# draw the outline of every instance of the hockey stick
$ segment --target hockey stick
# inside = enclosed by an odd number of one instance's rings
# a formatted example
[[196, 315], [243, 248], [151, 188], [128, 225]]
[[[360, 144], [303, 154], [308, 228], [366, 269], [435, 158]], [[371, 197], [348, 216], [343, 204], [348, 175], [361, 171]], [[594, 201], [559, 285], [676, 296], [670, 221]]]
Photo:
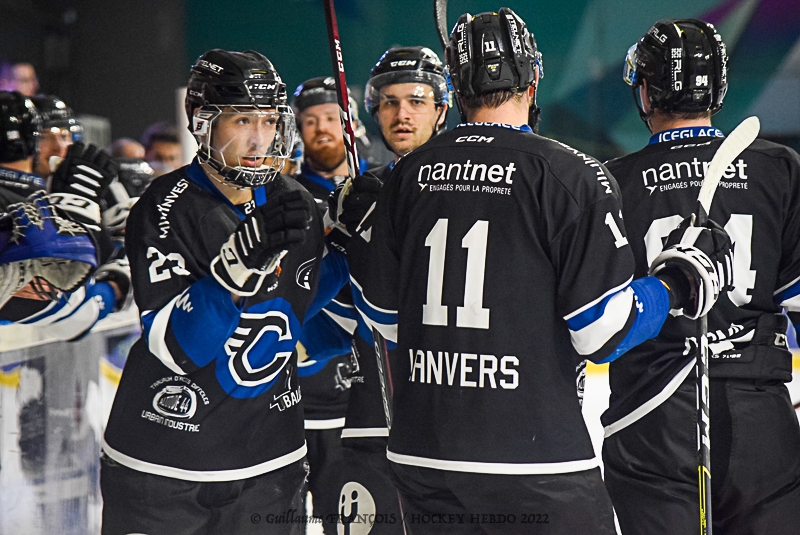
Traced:
[[437, 31], [443, 51], [445, 49], [448, 43], [449, 37], [447, 30], [447, 0], [434, 0], [434, 15]]
[[[332, 65], [335, 77], [335, 83], [340, 109], [340, 113], [348, 161], [348, 169], [349, 177], [339, 197], [339, 210], [354, 177], [360, 173], [352, 117], [350, 112], [343, 58], [333, 0], [323, 0], [327, 26]], [[387, 427], [391, 428], [392, 413], [391, 415], [392, 398], [391, 379], [388, 374], [389, 366], [388, 352], [385, 340], [375, 327], [372, 330], [384, 405]]]
[[[707, 317], [703, 315], [698, 321], [697, 332], [698, 348], [696, 370], [697, 426], [698, 446], [698, 475], [700, 514], [700, 535], [712, 535], [712, 518], [710, 448], [709, 376], [708, 365]], [[699, 193], [695, 226], [705, 226], [716, 189], [725, 171], [743, 151], [755, 140], [760, 128], [760, 121], [754, 116], [746, 119], [729, 134], [717, 150], [706, 170], [704, 180]]]
[[331, 58], [335, 79], [335, 85], [340, 108], [340, 115], [343, 131], [348, 161], [348, 171], [350, 180], [360, 173], [356, 145], [355, 131], [349, 105], [349, 101], [341, 47], [333, 0], [323, 0], [325, 12]]

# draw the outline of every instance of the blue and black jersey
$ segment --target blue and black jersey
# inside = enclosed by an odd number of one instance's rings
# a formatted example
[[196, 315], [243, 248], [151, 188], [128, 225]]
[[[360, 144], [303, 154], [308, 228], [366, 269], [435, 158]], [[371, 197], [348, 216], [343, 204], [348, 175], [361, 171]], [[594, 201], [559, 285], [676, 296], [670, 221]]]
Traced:
[[[130, 260], [135, 299], [141, 315], [143, 335], [133, 347], [122, 376], [105, 435], [104, 452], [114, 460], [133, 469], [174, 478], [198, 481], [240, 480], [277, 469], [303, 458], [306, 452], [295, 346], [316, 291], [324, 248], [322, 223], [313, 212], [307, 239], [281, 259], [280, 269], [266, 279], [257, 294], [237, 303], [208, 271], [212, 260], [253, 204], [233, 206], [215, 187], [196, 162], [155, 180], [132, 209], [127, 225], [126, 248]], [[255, 205], [264, 204], [269, 196], [301, 188], [295, 181], [281, 175], [253, 192]]]
[[[785, 382], [791, 380], [792, 362], [785, 340], [786, 320], [780, 313], [782, 309], [792, 316], [800, 311], [800, 160], [796, 151], [758, 138], [726, 170], [716, 191], [709, 216], [728, 231], [734, 246], [734, 291], [723, 293], [708, 315], [709, 373], [712, 378], [735, 378]], [[722, 142], [722, 133], [715, 129], [697, 127], [665, 131], [653, 136], [649, 145], [636, 153], [611, 161], [607, 165], [619, 182], [628, 241], [635, 261], [635, 277], [646, 275], [650, 263], [659, 254], [670, 231], [695, 210], [705, 170]], [[697, 348], [695, 323], [680, 315], [670, 315], [658, 337], [633, 349], [622, 359], [610, 365], [609, 376], [611, 390], [610, 409], [601, 417], [608, 436], [634, 423], [670, 397], [684, 381], [693, 381]]]
[[666, 288], [651, 276], [634, 281], [634, 260], [627, 241], [614, 179], [598, 161], [565, 145], [533, 134], [529, 128], [489, 124], [464, 124], [437, 137], [400, 159], [386, 181], [366, 230], [352, 240], [361, 240], [366, 248], [365, 269], [350, 268], [355, 303], [366, 324], [397, 345], [390, 355], [390, 387], [394, 390], [393, 419], [387, 455], [392, 462], [445, 470], [501, 474], [551, 474], [587, 470], [598, 466], [581, 413], [577, 384], [584, 361], [605, 362], [619, 357], [624, 351], [657, 333], [669, 309]]

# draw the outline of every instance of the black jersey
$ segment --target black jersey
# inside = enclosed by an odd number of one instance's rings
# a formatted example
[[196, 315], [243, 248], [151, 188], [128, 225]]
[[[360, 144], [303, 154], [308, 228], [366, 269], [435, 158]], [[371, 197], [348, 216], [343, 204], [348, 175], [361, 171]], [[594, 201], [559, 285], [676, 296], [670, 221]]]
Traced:
[[[374, 444], [376, 449], [385, 450], [385, 441], [389, 434], [385, 414], [376, 354], [374, 349], [372, 332], [362, 313], [357, 316], [357, 328], [353, 338], [353, 347], [356, 366], [356, 370], [352, 379], [350, 401], [347, 410], [345, 424], [342, 434], [343, 444], [350, 445], [352, 440], [357, 440], [364, 448], [365, 439]], [[367, 241], [360, 239], [351, 239], [347, 246], [348, 264], [351, 272], [363, 279], [371, 271]], [[384, 181], [386, 181], [394, 163], [369, 170], [369, 172]]]
[[[333, 301], [325, 305], [319, 314], [303, 326], [301, 340], [309, 356], [309, 361], [300, 364], [301, 385], [303, 389], [306, 429], [330, 429], [343, 427], [349, 396], [349, 381], [351, 336], [355, 328], [355, 312], [348, 284], [342, 288]], [[310, 192], [316, 201], [320, 218], [326, 212], [328, 196], [336, 187], [336, 182], [315, 173], [304, 164], [300, 174], [293, 177]]]
[[290, 190], [305, 190], [290, 178], [279, 175], [263, 187], [254, 190], [254, 200], [238, 207], [231, 204], [214, 186], [196, 162], [155, 180], [132, 209], [127, 226], [126, 246], [130, 260], [135, 299], [141, 314], [144, 335], [132, 348], [113, 405], [105, 437], [104, 450], [113, 460], [134, 469], [174, 478], [198, 481], [224, 481], [251, 477], [283, 467], [304, 457], [306, 451], [295, 347], [307, 309], [311, 306], [324, 247], [322, 225], [316, 213], [311, 214], [310, 230], [303, 244], [291, 249], [281, 261], [280, 269], [263, 283], [258, 293], [237, 306], [229, 293], [209, 272], [210, 263], [248, 210], [267, 201], [267, 196]]
[[369, 324], [398, 345], [390, 357], [394, 418], [389, 438], [388, 457], [393, 462], [450, 470], [484, 473], [531, 474], [572, 472], [597, 466], [578, 400], [576, 383], [583, 360], [603, 361], [629, 335], [638, 312], [631, 285], [634, 261], [626, 241], [613, 178], [596, 160], [557, 142], [531, 133], [529, 128], [479, 123], [462, 125], [435, 138], [398, 161], [382, 189], [369, 230], [352, 239], [368, 241], [368, 271], [350, 267], [355, 303]]
[[[727, 168], [714, 197], [710, 217], [726, 229], [734, 245], [734, 290], [722, 295], [708, 315], [708, 336], [711, 353], [709, 372], [711, 377], [732, 377], [790, 381], [792, 365], [783, 335], [786, 325], [779, 314], [782, 306], [791, 311], [800, 310], [800, 285], [800, 158], [791, 149], [762, 140], [757, 140]], [[650, 263], [661, 252], [666, 235], [695, 210], [705, 168], [722, 142], [718, 137], [681, 138], [676, 134], [671, 141], [658, 142], [658, 136], [653, 136], [654, 143], [635, 153], [607, 163], [620, 185], [628, 239], [635, 258], [637, 277], [646, 274]], [[667, 398], [693, 372], [696, 355], [696, 323], [681, 316], [671, 316], [666, 321], [658, 337], [631, 350], [628, 355], [610, 365], [611, 400], [609, 409], [602, 418], [607, 434], [615, 432], [635, 421]]]

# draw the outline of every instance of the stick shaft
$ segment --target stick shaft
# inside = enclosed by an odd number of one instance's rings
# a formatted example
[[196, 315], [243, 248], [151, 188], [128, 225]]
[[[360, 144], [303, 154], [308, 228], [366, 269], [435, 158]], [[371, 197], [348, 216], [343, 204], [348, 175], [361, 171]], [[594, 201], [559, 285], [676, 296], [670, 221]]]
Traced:
[[323, 0], [329, 39], [329, 45], [338, 101], [340, 108], [340, 113], [348, 162], [348, 171], [351, 179], [360, 173], [356, 145], [356, 138], [349, 103], [341, 45], [333, 0]]

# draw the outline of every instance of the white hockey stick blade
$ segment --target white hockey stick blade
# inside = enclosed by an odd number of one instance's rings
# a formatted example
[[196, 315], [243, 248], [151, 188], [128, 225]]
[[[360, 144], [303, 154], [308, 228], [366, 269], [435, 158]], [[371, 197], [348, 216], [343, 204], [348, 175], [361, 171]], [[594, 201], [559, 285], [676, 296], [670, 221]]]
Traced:
[[756, 138], [760, 129], [760, 120], [755, 116], [751, 116], [740, 123], [725, 139], [716, 152], [706, 171], [704, 179], [698, 198], [706, 213], [710, 214], [710, 208], [715, 192], [723, 174], [734, 161]]

